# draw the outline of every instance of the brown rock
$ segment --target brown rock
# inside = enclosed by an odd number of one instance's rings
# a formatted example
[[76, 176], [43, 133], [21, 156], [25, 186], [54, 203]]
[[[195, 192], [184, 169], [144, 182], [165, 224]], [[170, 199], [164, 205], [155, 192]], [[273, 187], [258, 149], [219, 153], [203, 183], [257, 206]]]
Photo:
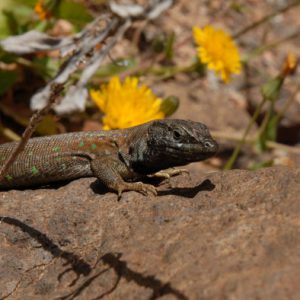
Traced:
[[125, 193], [118, 203], [116, 195], [93, 183], [95, 179], [81, 179], [55, 189], [43, 189], [1, 192], [0, 197], [1, 222], [0, 227], [0, 299], [184, 299], [300, 299], [299, 279], [300, 275], [300, 169], [279, 167], [252, 172], [239, 170], [206, 174], [194, 173], [190, 182], [184, 177], [172, 178], [178, 187], [171, 189], [165, 184], [159, 186], [159, 196], [149, 198], [134, 192]]

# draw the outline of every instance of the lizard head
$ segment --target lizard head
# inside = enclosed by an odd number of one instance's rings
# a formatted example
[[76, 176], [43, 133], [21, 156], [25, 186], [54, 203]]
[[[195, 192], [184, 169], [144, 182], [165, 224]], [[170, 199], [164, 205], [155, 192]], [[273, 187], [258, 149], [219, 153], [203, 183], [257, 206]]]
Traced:
[[167, 120], [158, 120], [148, 123], [147, 130], [139, 141], [132, 146], [132, 164], [141, 169], [140, 172], [144, 169], [146, 173], [171, 167], [180, 166], [193, 162], [204, 160], [212, 156], [217, 152], [218, 146], [216, 142], [211, 136], [208, 129], [204, 124], [197, 122], [182, 120], [171, 119]]

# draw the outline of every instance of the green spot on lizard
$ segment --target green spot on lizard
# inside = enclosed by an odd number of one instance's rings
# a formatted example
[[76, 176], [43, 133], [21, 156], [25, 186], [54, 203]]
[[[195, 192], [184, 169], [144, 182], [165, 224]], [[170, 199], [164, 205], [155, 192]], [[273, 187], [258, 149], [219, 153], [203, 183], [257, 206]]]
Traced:
[[34, 165], [31, 170], [32, 174], [34, 175], [38, 175], [39, 173], [39, 171]]
[[84, 146], [84, 142], [82, 141], [79, 143], [79, 147], [83, 147]]
[[57, 147], [53, 147], [52, 151], [57, 152], [61, 151], [60, 150], [60, 147], [56, 146]]
[[97, 148], [97, 145], [93, 143], [92, 145], [91, 143], [91, 149], [94, 150]]
[[13, 180], [13, 176], [9, 175], [6, 175], [5, 177], [8, 181], [12, 181]]

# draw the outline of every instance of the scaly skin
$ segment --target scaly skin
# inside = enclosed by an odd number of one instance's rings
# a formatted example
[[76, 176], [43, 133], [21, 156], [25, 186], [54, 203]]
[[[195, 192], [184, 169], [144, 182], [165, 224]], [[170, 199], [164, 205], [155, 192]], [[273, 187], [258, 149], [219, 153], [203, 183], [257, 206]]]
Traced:
[[[16, 160], [9, 168], [4, 179], [0, 183], [0, 189], [9, 189], [19, 187], [28, 187], [44, 185], [54, 182], [85, 177], [96, 177], [111, 189], [117, 192], [119, 196], [126, 190], [134, 190], [139, 192], [156, 194], [156, 189], [151, 185], [140, 182], [129, 182], [171, 167], [181, 166], [191, 162], [203, 160], [215, 154], [217, 150], [217, 143], [212, 139], [206, 126], [200, 123], [182, 120], [157, 120], [138, 126], [121, 130], [70, 133], [30, 139], [25, 148], [19, 155]], [[13, 142], [0, 145], [0, 161], [4, 162], [13, 150], [17, 143]]]

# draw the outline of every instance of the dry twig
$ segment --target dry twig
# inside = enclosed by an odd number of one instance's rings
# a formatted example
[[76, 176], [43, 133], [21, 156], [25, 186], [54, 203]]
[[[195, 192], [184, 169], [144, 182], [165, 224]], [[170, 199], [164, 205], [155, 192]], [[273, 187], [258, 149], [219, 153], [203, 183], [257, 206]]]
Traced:
[[0, 180], [2, 180], [4, 176], [10, 165], [14, 162], [17, 157], [23, 150], [26, 144], [39, 123], [45, 115], [47, 115], [51, 108], [55, 105], [59, 98], [59, 96], [63, 89], [63, 85], [61, 84], [52, 84], [51, 89], [51, 91], [48, 103], [44, 108], [36, 112], [32, 117], [29, 124], [25, 130], [20, 141], [17, 146], [5, 162], [0, 171]]

